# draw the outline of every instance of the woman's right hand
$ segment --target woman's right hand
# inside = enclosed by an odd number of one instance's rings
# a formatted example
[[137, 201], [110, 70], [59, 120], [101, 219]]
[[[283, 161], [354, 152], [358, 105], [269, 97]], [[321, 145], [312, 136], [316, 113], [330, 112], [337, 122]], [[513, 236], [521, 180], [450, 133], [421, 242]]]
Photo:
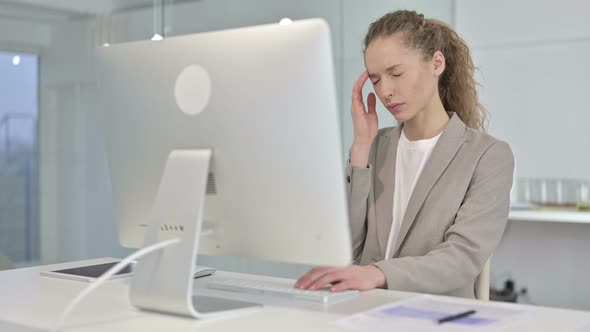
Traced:
[[367, 107], [365, 107], [362, 94], [362, 90], [363, 86], [367, 80], [369, 75], [366, 70], [358, 79], [353, 87], [352, 96], [352, 105], [351, 109], [354, 132], [354, 140], [351, 149], [351, 153], [350, 162], [352, 166], [359, 167], [367, 167], [370, 147], [378, 131], [378, 119], [376, 111], [376, 98], [374, 93], [370, 93], [367, 99]]

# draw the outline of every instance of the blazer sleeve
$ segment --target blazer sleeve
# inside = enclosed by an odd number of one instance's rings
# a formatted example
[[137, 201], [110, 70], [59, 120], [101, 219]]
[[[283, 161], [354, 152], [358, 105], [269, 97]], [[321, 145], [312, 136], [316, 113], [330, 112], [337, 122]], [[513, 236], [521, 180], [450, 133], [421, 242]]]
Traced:
[[347, 194], [349, 213], [349, 220], [352, 244], [353, 256], [353, 262], [358, 264], [362, 255], [366, 236], [367, 226], [367, 219], [368, 201], [372, 188], [375, 157], [375, 151], [379, 138], [379, 134], [372, 144], [369, 156], [369, 164], [366, 168], [354, 167], [350, 165], [350, 160], [347, 161], [347, 165], [345, 173], [347, 188]]
[[445, 294], [474, 281], [485, 263], [497, 246], [506, 226], [509, 212], [510, 194], [513, 179], [514, 159], [508, 143], [497, 141], [489, 146], [478, 162], [462, 204], [457, 212], [454, 223], [446, 232], [442, 243], [424, 256], [395, 258], [373, 263], [384, 272], [387, 282], [387, 288], [437, 294]]

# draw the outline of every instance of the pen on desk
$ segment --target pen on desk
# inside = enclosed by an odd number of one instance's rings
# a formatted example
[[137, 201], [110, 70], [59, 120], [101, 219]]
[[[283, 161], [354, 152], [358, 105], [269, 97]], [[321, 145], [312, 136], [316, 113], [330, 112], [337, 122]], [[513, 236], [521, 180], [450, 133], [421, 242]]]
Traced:
[[443, 317], [437, 320], [438, 324], [442, 324], [443, 323], [452, 321], [469, 316], [476, 313], [476, 311], [474, 310], [470, 310], [468, 311], [462, 312], [457, 314], [449, 315], [450, 316]]

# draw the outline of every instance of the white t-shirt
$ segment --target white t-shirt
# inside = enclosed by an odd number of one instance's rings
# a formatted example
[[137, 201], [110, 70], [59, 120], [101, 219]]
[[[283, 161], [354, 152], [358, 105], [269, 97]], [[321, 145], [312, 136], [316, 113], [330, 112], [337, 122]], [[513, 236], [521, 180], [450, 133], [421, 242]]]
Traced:
[[402, 130], [396, 153], [396, 162], [395, 183], [392, 214], [393, 218], [390, 232], [388, 242], [385, 259], [390, 259], [396, 245], [397, 235], [410, 198], [419, 177], [432, 152], [432, 151], [442, 132], [433, 138], [414, 141], [409, 141]]

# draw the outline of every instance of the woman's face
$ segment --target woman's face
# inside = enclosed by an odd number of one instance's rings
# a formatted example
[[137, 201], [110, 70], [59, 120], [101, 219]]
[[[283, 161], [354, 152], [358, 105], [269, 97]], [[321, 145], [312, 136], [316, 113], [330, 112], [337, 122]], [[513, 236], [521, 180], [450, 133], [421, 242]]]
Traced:
[[397, 33], [390, 36], [375, 39], [368, 45], [365, 51], [365, 65], [377, 96], [398, 122], [408, 121], [425, 109], [433, 102], [434, 98], [438, 98], [438, 78], [444, 69], [444, 58], [440, 52], [436, 52], [432, 59], [424, 60], [423, 54], [404, 45], [401, 33]]

